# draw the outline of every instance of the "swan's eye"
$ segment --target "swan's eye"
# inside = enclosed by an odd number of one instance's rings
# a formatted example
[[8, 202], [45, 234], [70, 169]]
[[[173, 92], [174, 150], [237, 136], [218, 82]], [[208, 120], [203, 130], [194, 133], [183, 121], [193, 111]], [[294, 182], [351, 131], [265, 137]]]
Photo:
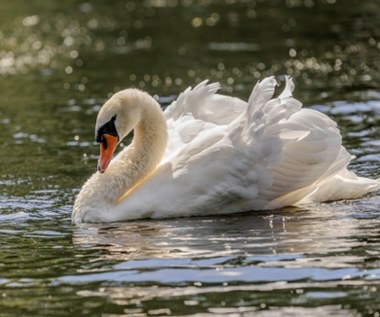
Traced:
[[103, 134], [101, 137], [101, 143], [103, 144], [104, 150], [106, 150], [108, 146], [107, 140], [106, 136], [105, 138]]
[[107, 141], [105, 137], [104, 139], [104, 134], [108, 134], [117, 137], [118, 140], [119, 138], [118, 133], [115, 125], [116, 115], [114, 115], [111, 119], [110, 121], [109, 121], [98, 129], [96, 136], [96, 142], [100, 143], [104, 143], [103, 144], [106, 149], [107, 145]]

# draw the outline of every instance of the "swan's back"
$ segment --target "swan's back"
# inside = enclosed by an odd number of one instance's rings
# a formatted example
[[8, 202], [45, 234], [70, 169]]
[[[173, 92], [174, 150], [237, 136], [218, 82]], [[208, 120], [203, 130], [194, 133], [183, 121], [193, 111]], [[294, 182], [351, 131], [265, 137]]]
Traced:
[[[185, 216], [199, 214], [227, 213], [252, 210], [277, 208], [288, 205], [358, 197], [380, 188], [380, 181], [357, 177], [346, 169], [351, 157], [341, 144], [342, 139], [334, 121], [323, 114], [311, 109], [302, 109], [302, 104], [292, 96], [294, 85], [291, 79], [287, 78], [284, 90], [277, 98], [273, 98], [274, 90], [277, 84], [273, 77], [269, 77], [256, 85], [247, 103], [239, 99], [216, 94], [220, 84], [208, 84], [204, 82], [192, 89], [188, 89], [165, 111], [169, 132], [169, 144], [163, 160], [155, 172], [130, 194], [120, 207], [135, 211], [136, 215], [145, 210], [145, 216], [160, 217]], [[142, 207], [140, 201], [147, 197]]]

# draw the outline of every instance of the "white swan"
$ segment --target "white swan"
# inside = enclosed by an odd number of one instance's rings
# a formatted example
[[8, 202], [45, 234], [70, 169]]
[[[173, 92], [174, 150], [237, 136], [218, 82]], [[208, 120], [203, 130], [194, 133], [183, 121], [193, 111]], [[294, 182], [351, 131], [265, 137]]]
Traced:
[[[254, 87], [248, 102], [218, 94], [219, 84], [203, 82], [193, 89], [188, 88], [163, 113], [157, 102], [146, 93], [135, 89], [127, 89], [117, 93], [103, 105], [98, 115], [96, 125], [96, 138], [100, 145], [100, 155], [97, 172], [85, 183], [75, 201], [72, 217], [73, 223], [90, 222], [111, 222], [142, 218], [157, 218], [232, 213], [244, 211], [270, 209], [296, 204], [355, 198], [380, 189], [380, 181], [359, 177], [346, 169], [351, 157], [341, 144], [342, 138], [334, 122], [325, 115], [314, 110], [301, 108], [302, 104], [291, 96], [295, 84], [287, 77], [285, 88], [279, 97], [273, 98], [274, 89], [277, 84], [273, 76], [265, 79]], [[134, 129], [134, 137], [132, 143], [111, 160], [116, 145]]]

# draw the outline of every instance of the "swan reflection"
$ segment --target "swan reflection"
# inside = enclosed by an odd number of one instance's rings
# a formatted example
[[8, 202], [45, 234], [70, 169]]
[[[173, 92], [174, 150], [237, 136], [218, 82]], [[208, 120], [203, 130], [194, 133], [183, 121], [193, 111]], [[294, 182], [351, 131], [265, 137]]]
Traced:
[[[376, 265], [379, 254], [379, 244], [366, 245], [366, 252], [356, 252], [364, 246], [361, 238], [378, 233], [378, 212], [380, 200], [377, 196], [360, 200], [317, 205], [307, 208], [289, 208], [273, 212], [263, 212], [219, 217], [193, 218], [153, 221], [143, 221], [102, 225], [81, 225], [74, 230], [73, 241], [77, 248], [92, 249], [99, 251], [91, 261], [100, 263], [101, 270], [88, 266], [78, 275], [66, 277], [65, 283], [85, 281], [100, 282], [102, 286], [97, 290], [80, 290], [77, 294], [84, 297], [106, 298], [108, 302], [123, 308], [127, 315], [151, 316], [150, 306], [154, 303], [169, 308], [166, 298], [174, 299], [187, 311], [189, 304], [197, 306], [211, 302], [216, 298], [223, 300], [229, 297], [231, 306], [239, 307], [242, 299], [252, 300], [253, 296], [271, 296], [285, 292], [302, 292], [297, 295], [300, 299], [311, 290], [316, 294], [323, 293], [329, 296], [345, 296], [348, 289], [362, 286], [364, 277], [366, 283], [378, 283], [380, 271]], [[326, 287], [327, 283], [331, 289], [342, 291], [331, 294]]]
[[[108, 224], [82, 224], [75, 229], [73, 236], [73, 243], [79, 247], [96, 249], [103, 251], [101, 257], [124, 261], [129, 260], [155, 258], [161, 259], [180, 258], [197, 258], [212, 257], [266, 255], [287, 254], [321, 254], [333, 252], [337, 256], [361, 243], [360, 238], [371, 226], [373, 217], [380, 204], [379, 197], [370, 197], [362, 200], [338, 202], [334, 203], [314, 205], [307, 208], [301, 208], [291, 207], [273, 212], [265, 212], [238, 214], [229, 216], [184, 218], [155, 221], [150, 220]], [[363, 220], [363, 210], [365, 210], [369, 220]], [[339, 266], [339, 258], [335, 259]], [[360, 216], [360, 222], [356, 215]], [[369, 225], [363, 228], [363, 224]]]

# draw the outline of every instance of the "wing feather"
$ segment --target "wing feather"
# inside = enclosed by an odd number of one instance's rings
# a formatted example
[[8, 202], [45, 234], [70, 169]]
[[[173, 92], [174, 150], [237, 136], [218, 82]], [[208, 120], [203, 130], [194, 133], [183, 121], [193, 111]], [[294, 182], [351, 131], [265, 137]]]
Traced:
[[[336, 124], [325, 115], [314, 110], [302, 108], [302, 104], [292, 96], [294, 84], [290, 77], [286, 77], [285, 88], [278, 97], [272, 98], [277, 83], [273, 77], [268, 77], [255, 85], [247, 103], [237, 98], [228, 97], [216, 93], [221, 85], [202, 82], [193, 89], [187, 88], [165, 112], [169, 131], [169, 145], [164, 159], [142, 188], [131, 194], [129, 201], [138, 203], [139, 197], [149, 196], [150, 200], [145, 207], [150, 206], [154, 210], [161, 207], [161, 212], [168, 216], [175, 215], [178, 210], [185, 210], [181, 215], [191, 214], [222, 213], [273, 208], [311, 201], [322, 201], [332, 198], [354, 197], [359, 193], [363, 194], [380, 187], [380, 182], [357, 177], [346, 170], [351, 157], [342, 145], [342, 139]], [[176, 193], [177, 199], [171, 200], [172, 193]]]

